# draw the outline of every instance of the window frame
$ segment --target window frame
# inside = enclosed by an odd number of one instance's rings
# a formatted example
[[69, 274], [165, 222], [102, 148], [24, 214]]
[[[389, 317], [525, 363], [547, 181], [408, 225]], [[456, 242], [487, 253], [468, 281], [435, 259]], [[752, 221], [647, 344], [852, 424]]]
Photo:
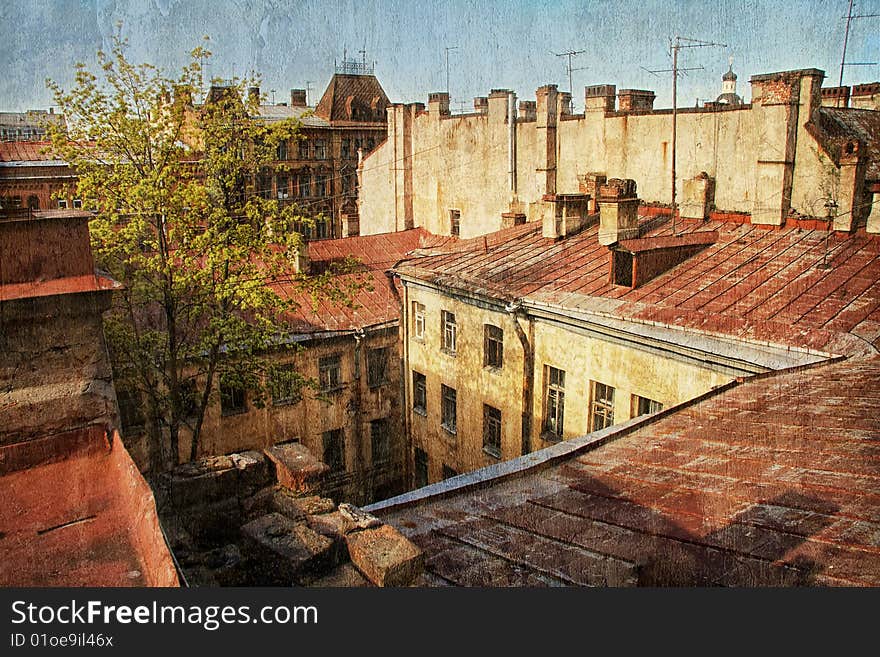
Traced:
[[412, 301], [413, 317], [413, 338], [424, 343], [425, 340], [426, 320], [426, 312], [425, 305], [417, 301]]
[[429, 461], [429, 456], [427, 451], [415, 446], [414, 453], [413, 484], [418, 488], [430, 484]]
[[451, 356], [455, 356], [457, 352], [457, 326], [455, 313], [445, 310], [441, 311], [441, 350]]
[[457, 433], [457, 389], [441, 384], [441, 427], [447, 432], [454, 435]]
[[484, 403], [483, 408], [483, 451], [487, 454], [497, 459], [501, 459], [502, 423], [502, 414], [501, 410]]
[[545, 437], [562, 440], [564, 433], [565, 382], [565, 371], [545, 363], [544, 407], [545, 411], [542, 429]]
[[422, 373], [412, 369], [412, 411], [423, 416], [427, 416], [427, 385], [426, 376]]
[[[318, 372], [319, 388], [322, 393], [338, 391], [343, 387], [342, 376], [342, 361], [341, 354], [337, 352], [318, 357]], [[335, 381], [332, 373], [334, 370], [336, 372]], [[327, 374], [327, 379], [325, 382], [325, 371]]]
[[[343, 428], [322, 431], [322, 462], [329, 467], [331, 474], [346, 473], [345, 435]], [[333, 459], [333, 463], [329, 463], [328, 452], [335, 448], [338, 452], [338, 459]]]
[[[368, 387], [373, 388], [381, 387], [390, 383], [389, 372], [389, 355], [390, 351], [388, 347], [376, 347], [367, 349], [367, 379]], [[381, 363], [381, 372], [376, 373], [376, 365]]]
[[[226, 417], [245, 414], [248, 413], [246, 389], [242, 386], [225, 383], [221, 381], [218, 386], [220, 395], [221, 416]], [[230, 401], [225, 404], [224, 399]], [[240, 404], [238, 399], [240, 396]]]
[[[392, 460], [391, 434], [390, 429], [391, 424], [389, 418], [377, 418], [370, 421], [371, 461], [372, 466], [389, 464]], [[376, 432], [378, 427], [381, 431], [381, 433]]]
[[[591, 433], [597, 431], [613, 426], [614, 422], [614, 399], [616, 391], [614, 387], [597, 381], [590, 381], [590, 402], [589, 425]], [[600, 418], [602, 422], [597, 422]]]
[[[290, 390], [294, 387], [293, 383], [297, 378], [298, 374], [295, 367], [291, 362], [286, 364], [273, 365], [268, 373], [268, 384], [272, 406], [288, 406], [293, 405], [302, 400], [301, 386], [295, 386], [297, 390]], [[282, 385], [288, 394], [284, 396], [277, 394], [282, 389]], [[291, 379], [284, 382], [278, 382], [280, 377]]]
[[[504, 330], [500, 327], [488, 323], [484, 325], [484, 367], [491, 369], [498, 370], [503, 369], [503, 342]], [[493, 362], [493, 351], [497, 358], [497, 362]], [[498, 346], [492, 348], [493, 344]], [[492, 334], [497, 331], [497, 335]]]
[[[659, 412], [663, 410], [664, 406], [662, 403], [647, 397], [635, 394], [631, 394], [631, 417], [639, 417]], [[642, 402], [646, 402], [649, 410], [645, 412], [640, 412], [640, 406], [642, 406]]]

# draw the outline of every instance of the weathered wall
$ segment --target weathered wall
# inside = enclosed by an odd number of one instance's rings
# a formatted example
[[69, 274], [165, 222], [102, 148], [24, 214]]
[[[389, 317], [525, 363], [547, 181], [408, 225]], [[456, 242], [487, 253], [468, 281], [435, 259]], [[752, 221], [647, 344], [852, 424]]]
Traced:
[[[408, 337], [407, 341], [406, 406], [413, 446], [428, 452], [429, 482], [441, 480], [444, 464], [461, 474], [499, 461], [483, 450], [483, 403], [502, 410], [502, 461], [522, 454], [522, 420], [525, 354], [511, 316], [504, 310], [446, 295], [428, 287], [408, 282], [406, 289]], [[564, 438], [568, 439], [589, 433], [590, 381], [596, 381], [615, 387], [615, 424], [632, 418], [632, 394], [660, 402], [666, 407], [683, 402], [732, 379], [731, 375], [576, 332], [542, 320], [517, 319], [533, 350], [530, 447], [535, 451], [552, 443], [541, 438], [545, 410], [544, 389], [544, 365], [550, 365], [566, 372]], [[489, 323], [504, 330], [504, 361], [501, 370], [483, 367], [483, 325]], [[457, 431], [453, 434], [441, 426], [441, 384], [457, 391]], [[458, 334], [456, 355], [452, 356], [441, 350], [441, 314], [443, 310], [455, 313]], [[413, 411], [412, 371], [426, 375], [428, 409], [425, 415]], [[421, 342], [412, 336], [412, 305], [414, 301], [424, 304], [426, 313], [425, 339]]]
[[[377, 493], [402, 492], [401, 483], [405, 460], [400, 405], [400, 372], [398, 364], [398, 339], [396, 327], [367, 332], [359, 345], [353, 335], [310, 341], [301, 351], [278, 361], [293, 363], [304, 377], [319, 378], [318, 364], [321, 357], [333, 354], [341, 355], [341, 386], [326, 395], [327, 401], [317, 399], [313, 390], [305, 389], [301, 400], [291, 404], [273, 405], [270, 398], [263, 408], [257, 408], [251, 399], [247, 399], [245, 413], [223, 415], [216, 395], [206, 412], [199, 447], [199, 456], [229, 453], [268, 447], [282, 442], [299, 441], [321, 460], [323, 453], [323, 432], [342, 428], [344, 436], [346, 471], [328, 479], [327, 493], [360, 504], [374, 500]], [[388, 418], [391, 459], [385, 463], [374, 464], [371, 452], [370, 421]], [[379, 347], [388, 348], [387, 383], [371, 388], [367, 380], [367, 351]], [[181, 429], [180, 458], [183, 463], [189, 458], [191, 437], [187, 429]], [[136, 446], [146, 440], [146, 433], [125, 437], [134, 452], [139, 452]]]
[[[671, 203], [672, 110], [618, 112], [590, 108], [582, 115], [568, 115], [566, 97], [551, 86], [537, 89], [537, 119], [516, 122], [516, 193], [511, 193], [508, 172], [507, 104], [500, 94], [489, 97], [487, 114], [449, 115], [447, 106], [431, 101], [427, 113], [418, 105], [399, 105], [389, 109], [389, 142], [365, 159], [362, 169], [360, 199], [361, 231], [366, 234], [399, 230], [405, 221], [439, 234], [450, 234], [449, 210], [461, 211], [461, 237], [471, 237], [499, 229], [501, 212], [526, 212], [529, 222], [540, 219], [542, 195], [578, 193], [578, 175], [595, 172], [636, 181], [642, 201]], [[677, 198], [681, 200], [683, 181], [704, 171], [715, 180], [715, 207], [721, 210], [752, 213], [753, 223], [780, 225], [792, 208], [804, 214], [816, 213], [817, 199], [840, 175], [839, 168], [822, 162], [816, 141], [804, 127], [821, 103], [822, 71], [808, 69], [753, 77], [753, 105], [680, 109], [677, 120]], [[855, 194], [842, 189], [841, 197]]]

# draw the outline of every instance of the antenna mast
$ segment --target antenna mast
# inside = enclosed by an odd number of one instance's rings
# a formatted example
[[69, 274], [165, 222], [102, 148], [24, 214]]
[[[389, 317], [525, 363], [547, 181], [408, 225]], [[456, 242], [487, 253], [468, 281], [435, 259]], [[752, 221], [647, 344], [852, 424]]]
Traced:
[[572, 74], [573, 71], [581, 70], [585, 70], [586, 67], [577, 68], [573, 68], [572, 61], [572, 57], [585, 53], [585, 50], [573, 51], [575, 50], [569, 50], [561, 53], [551, 53], [558, 57], [567, 57], [567, 69], [569, 84], [569, 94], [573, 95]]
[[848, 38], [852, 21], [857, 19], [877, 17], [880, 17], [880, 14], [869, 14], [853, 15], [853, 10], [854, 0], [849, 0], [848, 14], [846, 18], [846, 23], [842, 55], [840, 69], [839, 82], [838, 86], [843, 86], [844, 66], [865, 66], [876, 65], [878, 62], [846, 62], [846, 54], [848, 43]]
[[670, 49], [672, 53], [673, 63], [672, 69], [655, 70], [643, 69], [653, 74], [664, 72], [672, 72], [672, 148], [671, 181], [672, 229], [674, 235], [676, 230], [676, 156], [677, 134], [677, 80], [679, 75], [691, 70], [702, 70], [703, 66], [683, 69], [678, 67], [678, 57], [680, 49], [689, 48], [716, 47], [728, 47], [726, 44], [699, 40], [678, 36], [670, 39]]
[[454, 46], [448, 47], [448, 46], [444, 48], [445, 52], [446, 78], [446, 92], [449, 96], [450, 84], [450, 80], [449, 57], [449, 52], [453, 50], [457, 50], [459, 46]]

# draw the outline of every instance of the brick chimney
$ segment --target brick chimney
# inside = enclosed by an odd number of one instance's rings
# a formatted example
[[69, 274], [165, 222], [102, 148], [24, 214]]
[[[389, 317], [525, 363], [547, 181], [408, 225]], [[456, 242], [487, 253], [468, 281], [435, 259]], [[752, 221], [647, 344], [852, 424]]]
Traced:
[[429, 94], [428, 101], [428, 113], [435, 116], [447, 116], [450, 114], [449, 107], [449, 94], [445, 92], [434, 92]]
[[601, 185], [599, 190], [600, 204], [600, 224], [598, 236], [601, 245], [610, 246], [622, 240], [638, 238], [638, 217], [637, 212], [639, 202], [636, 193], [636, 182], [631, 179], [609, 179], [605, 184]]
[[842, 86], [840, 87], [830, 87], [821, 89], [821, 105], [825, 107], [844, 108], [848, 107], [850, 95], [850, 86]]
[[623, 112], [634, 111], [649, 111], [653, 110], [653, 104], [655, 97], [654, 92], [649, 90], [627, 89], [622, 89], [618, 94], [619, 111]]
[[294, 262], [294, 272], [302, 274], [308, 274], [310, 270], [309, 243], [303, 238], [299, 246], [295, 261]]
[[489, 109], [489, 102], [487, 97], [479, 96], [481, 97], [475, 97], [473, 101], [474, 110], [478, 113], [483, 114], [487, 114]]
[[290, 107], [307, 107], [307, 98], [305, 89], [290, 89]]
[[528, 101], [524, 100], [519, 102], [519, 116], [522, 121], [528, 122], [535, 121], [537, 117], [537, 108], [536, 101]]
[[594, 111], [611, 112], [615, 111], [616, 99], [616, 85], [602, 84], [600, 85], [594, 85], [585, 87], [585, 111], [588, 112]]

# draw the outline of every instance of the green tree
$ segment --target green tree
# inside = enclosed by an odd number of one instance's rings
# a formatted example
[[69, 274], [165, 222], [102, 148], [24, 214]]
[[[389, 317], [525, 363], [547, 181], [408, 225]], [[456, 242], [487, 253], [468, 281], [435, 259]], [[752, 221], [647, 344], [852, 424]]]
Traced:
[[[172, 79], [150, 64], [132, 64], [126, 57], [127, 42], [117, 38], [110, 53], [98, 52], [99, 74], [78, 63], [74, 86], [67, 91], [51, 80], [47, 82], [68, 124], [50, 131], [54, 151], [72, 165], [78, 174], [78, 195], [96, 218], [90, 224], [96, 264], [124, 284], [104, 322], [117, 385], [138, 393], [149, 421], [154, 468], [178, 464], [182, 428], [192, 436], [188, 458], [197, 458], [206, 411], [221, 385], [247, 389], [258, 406], [266, 398], [266, 378], [279, 349], [291, 348], [284, 319], [297, 307], [288, 294], [279, 294], [278, 282], [309, 295], [349, 303], [357, 280], [334, 276], [344, 266], [315, 277], [296, 270], [297, 256], [304, 244], [295, 224], [311, 222], [293, 207], [264, 198], [259, 187], [281, 141], [301, 139], [299, 122], [293, 120], [265, 123], [256, 118], [259, 100], [244, 92], [256, 82], [246, 78], [215, 87], [202, 104], [192, 103], [202, 86], [202, 62], [211, 55], [204, 46], [196, 48], [178, 76]], [[297, 374], [284, 385], [299, 387], [314, 383]]]

